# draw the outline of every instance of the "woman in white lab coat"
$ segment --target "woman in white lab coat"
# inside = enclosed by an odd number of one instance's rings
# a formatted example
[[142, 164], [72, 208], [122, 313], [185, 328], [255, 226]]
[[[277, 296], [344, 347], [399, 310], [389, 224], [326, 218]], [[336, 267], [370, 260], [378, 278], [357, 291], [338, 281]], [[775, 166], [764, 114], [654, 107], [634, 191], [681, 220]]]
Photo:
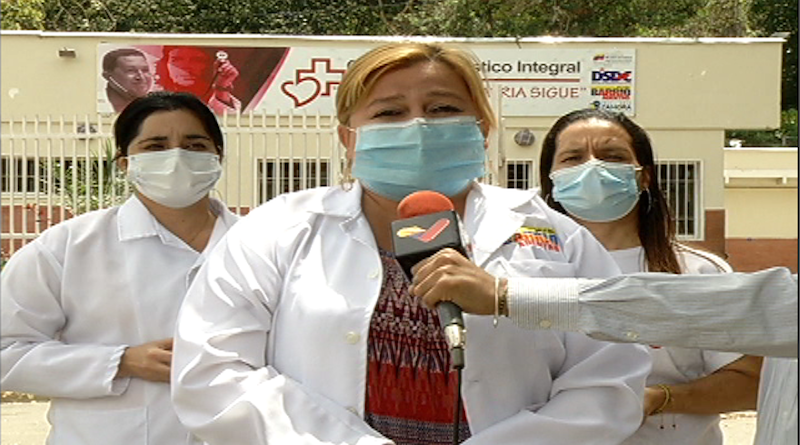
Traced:
[[32, 393], [52, 398], [48, 418], [51, 425], [48, 445], [126, 444], [151, 445], [190, 443], [190, 434], [177, 420], [170, 400], [169, 385], [173, 331], [178, 310], [190, 282], [210, 249], [237, 219], [221, 202], [209, 198], [208, 193], [220, 177], [223, 137], [212, 112], [193, 95], [170, 93], [155, 93], [132, 102], [117, 118], [114, 129], [119, 163], [134, 186], [134, 193], [123, 205], [78, 216], [52, 227], [14, 254], [2, 272], [2, 311], [0, 364], [3, 390]]
[[[675, 242], [675, 223], [659, 185], [651, 143], [645, 131], [625, 115], [592, 109], [570, 112], [557, 120], [543, 140], [540, 162], [541, 193], [552, 207], [571, 216], [590, 230], [609, 251], [623, 273], [660, 272], [702, 274], [731, 272], [730, 266], [717, 256]], [[652, 345], [649, 349], [654, 361], [653, 370], [648, 378], [644, 402], [645, 423], [625, 444], [658, 444], [721, 445], [723, 437], [719, 425], [719, 413], [753, 409], [756, 405], [761, 357]]]
[[464, 411], [456, 411], [456, 379], [436, 314], [409, 294], [409, 284], [392, 254], [390, 222], [397, 219], [397, 204], [405, 195], [424, 188], [450, 196], [472, 242], [472, 251], [484, 292], [494, 293], [494, 279], [484, 270], [501, 275], [560, 276], [606, 276], [619, 273], [609, 256], [586, 230], [548, 207], [534, 192], [502, 189], [476, 183], [483, 174], [485, 135], [496, 123], [473, 59], [462, 51], [434, 44], [398, 43], [377, 47], [352, 63], [336, 93], [340, 139], [346, 147], [354, 179], [342, 187], [320, 188], [279, 196], [244, 217], [212, 253], [188, 293], [177, 325], [173, 374], [173, 398], [180, 420], [209, 444], [450, 444], [455, 415], [460, 416], [460, 439], [471, 444], [618, 444], [638, 427], [642, 417], [641, 397], [650, 362], [643, 348], [597, 342], [576, 334], [524, 331], [503, 320], [494, 328], [492, 317], [465, 316], [467, 339], [462, 391]]

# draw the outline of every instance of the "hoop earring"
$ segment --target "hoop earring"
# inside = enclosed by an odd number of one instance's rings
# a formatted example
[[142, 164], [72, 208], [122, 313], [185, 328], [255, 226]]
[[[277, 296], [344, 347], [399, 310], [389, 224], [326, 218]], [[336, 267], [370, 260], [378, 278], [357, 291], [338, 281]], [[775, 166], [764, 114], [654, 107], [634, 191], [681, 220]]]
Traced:
[[352, 170], [351, 163], [348, 161], [342, 173], [340, 180], [340, 184], [343, 190], [349, 191], [353, 188], [353, 184], [355, 179], [352, 175]]

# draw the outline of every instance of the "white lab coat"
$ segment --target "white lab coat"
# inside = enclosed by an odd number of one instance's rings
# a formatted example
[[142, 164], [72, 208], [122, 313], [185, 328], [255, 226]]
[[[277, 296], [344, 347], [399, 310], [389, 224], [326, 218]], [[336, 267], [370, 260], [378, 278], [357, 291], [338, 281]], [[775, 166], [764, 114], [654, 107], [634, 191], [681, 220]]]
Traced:
[[[173, 369], [173, 400], [181, 421], [208, 444], [382, 444], [391, 443], [363, 422], [369, 325], [382, 281], [382, 268], [374, 238], [360, 205], [361, 189], [357, 184], [350, 192], [338, 188], [320, 189], [279, 196], [242, 219], [212, 253], [187, 294], [178, 322]], [[491, 317], [465, 315], [467, 338], [463, 393], [467, 418], [473, 435], [468, 444], [618, 444], [638, 427], [641, 420], [644, 380], [651, 367], [648, 355], [643, 347], [599, 342], [578, 334], [526, 331], [503, 319], [495, 330]], [[527, 274], [537, 276], [606, 276], [619, 273], [610, 256], [586, 230], [551, 209], [532, 191], [508, 190], [475, 184], [468, 198], [464, 226], [472, 240], [475, 263], [496, 274]], [[522, 226], [554, 229], [560, 238], [560, 251], [505, 242]]]
[[[189, 283], [205, 258], [157, 222], [135, 195], [121, 206], [93, 212], [70, 219], [47, 230], [12, 256], [2, 272], [2, 323], [0, 327], [0, 364], [3, 389], [38, 394], [52, 398], [48, 418], [51, 428], [47, 443], [51, 445], [147, 445], [180, 444], [190, 442], [189, 433], [179, 422], [171, 405], [168, 384], [133, 378], [114, 379], [125, 347], [174, 336], [175, 319]], [[238, 219], [219, 202], [211, 201], [218, 216], [206, 253]]]

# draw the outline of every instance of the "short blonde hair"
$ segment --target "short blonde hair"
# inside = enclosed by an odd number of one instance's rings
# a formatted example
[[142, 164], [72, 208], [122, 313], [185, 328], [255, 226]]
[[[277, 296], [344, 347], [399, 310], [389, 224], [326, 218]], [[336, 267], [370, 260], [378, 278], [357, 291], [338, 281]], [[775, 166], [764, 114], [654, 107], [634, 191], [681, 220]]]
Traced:
[[343, 125], [348, 125], [354, 111], [371, 92], [375, 84], [384, 74], [395, 69], [408, 67], [417, 63], [429, 61], [443, 63], [458, 74], [464, 81], [478, 112], [478, 117], [488, 129], [496, 128], [496, 118], [489, 102], [483, 80], [478, 70], [479, 62], [475, 56], [464, 50], [433, 43], [411, 42], [400, 42], [382, 45], [369, 51], [354, 61], [345, 74], [338, 88], [336, 97], [338, 121]]

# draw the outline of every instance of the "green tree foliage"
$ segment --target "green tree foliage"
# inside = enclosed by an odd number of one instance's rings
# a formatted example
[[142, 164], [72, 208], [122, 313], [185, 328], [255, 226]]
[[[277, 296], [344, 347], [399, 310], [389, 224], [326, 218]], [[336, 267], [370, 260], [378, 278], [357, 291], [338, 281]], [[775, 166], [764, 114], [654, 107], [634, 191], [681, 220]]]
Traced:
[[[699, 35], [742, 35], [746, 26], [747, 6], [752, 0], [342, 0], [253, 0], [249, 1], [205, 0], [3, 0], [3, 13], [20, 4], [36, 4], [44, 13], [44, 29], [56, 31], [91, 31], [189, 33], [254, 33], [332, 35], [416, 35], [420, 34], [477, 37], [533, 36], [539, 35], [588, 36], [682, 35], [692, 33]], [[15, 29], [25, 29], [29, 23], [19, 20]]]
[[757, 130], [734, 130], [726, 131], [726, 140], [739, 140], [742, 146], [759, 147], [777, 147], [781, 146], [785, 147], [789, 146], [798, 147], [798, 110], [795, 108], [786, 110], [781, 113], [781, 124], [780, 128], [771, 131]]
[[650, 36], [673, 37], [724, 36], [748, 36], [748, 20], [749, 0], [515, 0], [421, 0], [411, 10], [397, 16], [391, 22], [392, 27], [402, 34], [423, 34], [483, 37], [530, 36], [540, 35], [609, 37], [607, 36]]
[[744, 37], [748, 35], [748, 0], [707, 0], [689, 17], [673, 30], [674, 35], [690, 37], [710, 36], [721, 37]]
[[2, 0], [0, 3], [2, 11], [1, 26], [3, 30], [40, 30], [44, 29], [45, 14], [44, 5], [44, 0]]
[[164, 33], [252, 33], [326, 35], [343, 34], [380, 34], [385, 33], [381, 14], [394, 15], [402, 10], [406, 3], [397, 1], [381, 5], [380, 1], [343, 0], [339, 1], [303, 0], [256, 0], [252, 1], [208, 0], [38, 0], [44, 2], [46, 14], [46, 29], [57, 31], [157, 32]]
[[421, 34], [478, 37], [516, 37], [545, 35], [566, 36], [635, 36], [661, 29], [677, 28], [697, 13], [704, 3], [700, 0], [517, 0], [424, 0], [413, 3], [413, 8], [407, 8], [390, 21], [389, 27], [399, 34]]

